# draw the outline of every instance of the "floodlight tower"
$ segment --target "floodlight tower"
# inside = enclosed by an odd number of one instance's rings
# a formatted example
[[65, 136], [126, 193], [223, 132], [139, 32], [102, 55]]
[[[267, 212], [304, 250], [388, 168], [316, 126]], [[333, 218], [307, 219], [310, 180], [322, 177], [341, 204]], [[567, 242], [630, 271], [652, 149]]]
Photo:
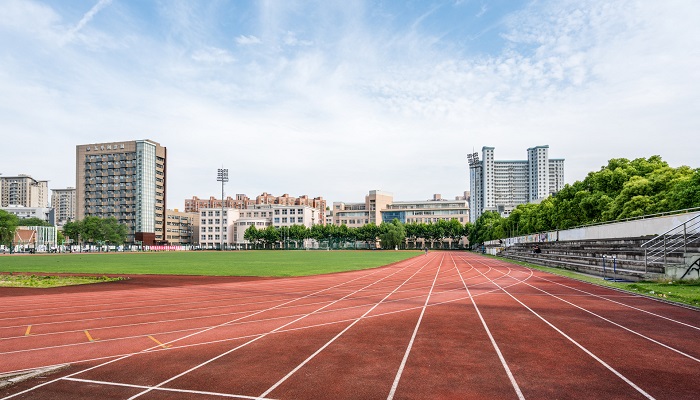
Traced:
[[220, 250], [223, 250], [224, 246], [224, 222], [223, 224], [224, 218], [224, 187], [225, 183], [229, 181], [228, 174], [228, 169], [220, 168], [217, 173], [217, 181], [221, 182], [222, 187], [222, 191], [221, 204], [222, 208], [220, 220], [221, 221], [220, 244]]

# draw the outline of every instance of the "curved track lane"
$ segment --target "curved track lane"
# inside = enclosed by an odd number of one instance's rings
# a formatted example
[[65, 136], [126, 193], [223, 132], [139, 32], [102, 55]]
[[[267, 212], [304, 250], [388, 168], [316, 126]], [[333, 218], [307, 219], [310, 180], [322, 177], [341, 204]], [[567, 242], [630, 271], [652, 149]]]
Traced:
[[0, 399], [74, 399], [98, 397], [120, 399], [209, 399], [222, 398], [335, 399], [556, 398], [695, 399], [700, 390], [696, 372], [700, 366], [700, 312], [463, 252], [435, 252], [381, 268], [313, 277], [257, 280], [224, 278], [138, 277], [131, 281], [44, 291], [0, 290], [4, 307], [0, 312], [0, 374], [71, 363], [67, 368], [41, 380], [33, 379], [0, 390]]

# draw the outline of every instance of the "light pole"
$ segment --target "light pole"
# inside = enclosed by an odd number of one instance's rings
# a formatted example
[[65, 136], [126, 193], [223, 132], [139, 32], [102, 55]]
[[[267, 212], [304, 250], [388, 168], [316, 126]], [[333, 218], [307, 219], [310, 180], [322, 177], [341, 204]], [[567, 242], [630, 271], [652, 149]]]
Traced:
[[222, 208], [221, 215], [221, 226], [220, 239], [221, 237], [220, 246], [220, 250], [223, 250], [224, 244], [224, 225], [223, 221], [224, 213], [224, 185], [228, 180], [228, 169], [220, 168], [217, 172], [217, 181], [221, 182], [222, 188], [221, 204]]

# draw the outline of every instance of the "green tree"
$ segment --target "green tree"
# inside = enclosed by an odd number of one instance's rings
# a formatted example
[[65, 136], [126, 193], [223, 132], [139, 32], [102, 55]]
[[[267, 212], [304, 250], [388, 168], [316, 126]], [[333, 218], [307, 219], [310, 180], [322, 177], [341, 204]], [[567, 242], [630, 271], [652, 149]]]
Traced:
[[376, 224], [369, 223], [362, 226], [357, 229], [357, 239], [366, 243], [370, 248], [374, 248], [376, 242], [379, 235], [379, 228]]
[[280, 241], [280, 233], [276, 227], [270, 225], [261, 231], [261, 238], [265, 248], [272, 248], [272, 244]]
[[63, 233], [68, 237], [69, 241], [73, 244], [79, 244], [80, 234], [82, 229], [82, 225], [81, 221], [71, 221], [64, 224], [63, 229]]
[[108, 218], [101, 219], [100, 235], [99, 240], [106, 243], [114, 245], [122, 245], [126, 240], [128, 232], [128, 228], [124, 224], [120, 224], [115, 217], [110, 217]]
[[392, 249], [404, 244], [406, 236], [406, 232], [403, 225], [398, 219], [395, 219], [390, 223], [383, 222], [380, 226], [380, 232], [379, 236], [382, 249]]
[[262, 236], [261, 231], [258, 230], [255, 225], [252, 225], [248, 227], [244, 233], [244, 239], [249, 242], [254, 244], [257, 247], [262, 238]]
[[17, 227], [19, 223], [19, 220], [16, 215], [10, 213], [0, 209], [0, 243], [7, 246], [11, 246], [15, 233]]
[[444, 233], [447, 238], [451, 239], [451, 243], [452, 247], [456, 247], [457, 244], [464, 234], [464, 226], [456, 219], [454, 218], [448, 221], [445, 221], [444, 226]]
[[49, 227], [47, 226], [52, 226], [49, 222], [39, 218], [35, 217], [31, 217], [29, 218], [25, 218], [19, 219], [17, 226], [44, 226]]
[[310, 233], [308, 228], [303, 225], [292, 225], [289, 230], [290, 239], [294, 241], [297, 248], [300, 247], [298, 242], [302, 242], [308, 238]]

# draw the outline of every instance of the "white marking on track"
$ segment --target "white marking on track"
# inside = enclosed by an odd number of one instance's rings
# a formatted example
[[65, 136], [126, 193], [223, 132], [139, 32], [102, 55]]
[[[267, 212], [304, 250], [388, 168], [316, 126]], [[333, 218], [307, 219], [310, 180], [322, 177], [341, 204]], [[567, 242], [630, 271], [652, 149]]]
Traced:
[[[284, 302], [272, 307], [252, 313], [244, 317], [238, 318], [194, 333], [165, 343], [167, 345], [211, 330], [216, 328], [225, 326], [231, 323], [266, 311], [271, 310], [302, 299], [349, 283], [375, 274], [385, 270], [378, 269], [369, 273], [353, 279], [319, 290], [308, 295], [299, 297], [295, 299]], [[86, 368], [61, 378], [45, 382], [25, 390], [6, 397], [3, 400], [19, 396], [45, 386], [66, 378], [75, 376], [79, 374], [93, 370], [120, 361], [138, 354], [142, 354], [159, 346], [155, 345], [141, 351], [130, 353], [118, 358], [112, 359], [101, 364]]]
[[[63, 378], [62, 380], [101, 385], [125, 387], [143, 389], [147, 389], [151, 388], [153, 390], [168, 392], [195, 394], [199, 394], [222, 397], [245, 399], [261, 399], [258, 397], [254, 397], [243, 395], [230, 394], [224, 393], [204, 391], [170, 388], [166, 388], [158, 387], [158, 388], [147, 386], [122, 383], [102, 381], [91, 380], [75, 378]], [[265, 400], [272, 400], [270, 399], [262, 399]]]
[[[406, 266], [357, 290], [319, 308], [298, 318], [270, 331], [260, 335], [242, 344], [219, 355], [197, 365], [154, 386], [156, 388], [173, 381], [214, 361], [258, 340], [276, 332], [283, 328], [311, 315], [354, 294], [372, 286], [402, 271], [414, 263], [412, 262]], [[131, 397], [127, 400], [131, 400], [139, 397], [151, 391], [153, 389], [148, 389]], [[267, 396], [265, 394], [261, 396]]]
[[[471, 294], [471, 293], [462, 276], [461, 272], [458, 271], [461, 279], [478, 316], [488, 336], [491, 343], [494, 348], [501, 363], [519, 399], [524, 400], [525, 398], [501, 351], [492, 334]], [[487, 277], [467, 262], [467, 264], [487, 279], [492, 280]], [[452, 260], [456, 267], [456, 262], [452, 259]], [[493, 280], [492, 282], [498, 286]]]
[[[505, 289], [501, 290], [534, 315], [561, 335], [602, 365], [629, 385], [645, 397], [652, 400], [655, 398], [649, 394], [640, 387], [619, 372], [585, 347], [569, 336], [564, 332], [539, 314], [521, 301]], [[500, 288], [499, 284], [495, 282], [493, 283]], [[478, 261], [485, 265], [482, 261]], [[466, 260], [467, 263], [470, 263]]]
[[403, 282], [368, 310], [361, 316], [357, 318], [350, 324], [321, 347], [286, 375], [258, 397], [265, 397], [279, 386], [316, 356], [361, 320], [363, 319], [371, 312], [410, 280], [428, 264], [426, 263]]
[[443, 255], [429, 291], [412, 335], [394, 380], [389, 394], [387, 398], [388, 400], [392, 400], [398, 387], [399, 382], [417, 334], [431, 295], [441, 268], [445, 256]]

